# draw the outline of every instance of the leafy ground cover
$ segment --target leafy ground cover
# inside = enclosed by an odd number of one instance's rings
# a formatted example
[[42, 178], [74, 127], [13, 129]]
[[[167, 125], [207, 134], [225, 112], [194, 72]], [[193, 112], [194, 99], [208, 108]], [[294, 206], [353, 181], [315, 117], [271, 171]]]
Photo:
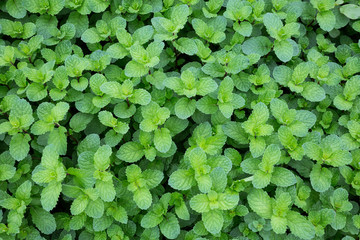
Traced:
[[137, 239], [229, 240], [262, 239], [359, 239], [360, 219], [359, 206], [360, 184], [360, 2], [356, 0], [208, 0], [3, 0], [0, 6], [0, 239], [120, 240]]

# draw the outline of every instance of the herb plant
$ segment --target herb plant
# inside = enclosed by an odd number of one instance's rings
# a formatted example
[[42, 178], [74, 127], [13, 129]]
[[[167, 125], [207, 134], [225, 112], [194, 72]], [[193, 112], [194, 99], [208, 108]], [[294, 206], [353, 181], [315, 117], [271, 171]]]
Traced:
[[175, 239], [185, 240], [330, 239], [354, 240], [360, 238], [360, 4], [357, 0], [80, 0], [2, 0], [0, 4], [0, 240], [20, 239], [29, 240], [54, 239], [66, 240]]

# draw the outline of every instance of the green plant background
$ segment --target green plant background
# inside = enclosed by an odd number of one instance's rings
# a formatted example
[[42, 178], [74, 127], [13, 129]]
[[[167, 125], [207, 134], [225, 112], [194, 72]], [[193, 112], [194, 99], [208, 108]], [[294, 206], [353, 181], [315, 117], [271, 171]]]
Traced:
[[131, 239], [176, 239], [191, 240], [214, 239], [341, 239], [346, 240], [359, 239], [360, 220], [359, 207], [360, 183], [360, 2], [356, 0], [208, 0], [3, 0], [0, 4], [0, 239], [122, 240]]

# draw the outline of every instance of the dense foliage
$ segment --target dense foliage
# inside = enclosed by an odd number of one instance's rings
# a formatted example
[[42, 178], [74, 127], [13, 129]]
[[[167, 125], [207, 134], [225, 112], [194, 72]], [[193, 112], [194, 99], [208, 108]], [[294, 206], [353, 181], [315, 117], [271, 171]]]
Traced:
[[359, 239], [360, 219], [359, 201], [360, 187], [360, 2], [356, 0], [208, 0], [2, 0], [0, 7], [0, 239], [120, 240], [139, 239], [182, 239], [190, 240], [213, 239]]

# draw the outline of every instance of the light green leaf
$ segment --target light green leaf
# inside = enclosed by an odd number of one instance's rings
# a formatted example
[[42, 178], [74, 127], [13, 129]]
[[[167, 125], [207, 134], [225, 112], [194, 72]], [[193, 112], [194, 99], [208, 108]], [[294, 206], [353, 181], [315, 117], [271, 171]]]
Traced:
[[151, 96], [150, 93], [143, 89], [135, 89], [132, 96], [128, 99], [132, 102], [136, 104], [145, 105], [149, 104], [151, 100]]
[[336, 18], [334, 14], [330, 9], [329, 11], [319, 12], [316, 17], [316, 19], [318, 22], [322, 30], [329, 32], [335, 27], [336, 22]]
[[86, 208], [89, 202], [89, 200], [87, 196], [86, 195], [82, 195], [78, 197], [72, 202], [70, 209], [72, 215], [78, 215], [84, 211], [85, 211]]
[[237, 193], [232, 193], [226, 192], [222, 194], [217, 195], [219, 196], [218, 198], [219, 208], [222, 210], [228, 210], [233, 208], [237, 206], [239, 201], [239, 194]]
[[252, 183], [255, 188], [260, 189], [265, 187], [270, 183], [272, 175], [270, 174], [272, 173], [267, 173], [259, 170], [257, 171], [256, 171], [253, 177]]
[[121, 146], [116, 155], [118, 158], [126, 162], [132, 163], [137, 161], [141, 159], [144, 155], [143, 146], [140, 144], [136, 142], [127, 142]]
[[351, 19], [359, 19], [360, 17], [360, 7], [359, 5], [351, 4], [345, 4], [340, 7], [340, 12], [346, 16]]
[[331, 180], [333, 175], [331, 171], [330, 170], [326, 168], [321, 166], [320, 164], [315, 164], [317, 165], [314, 165], [310, 173], [310, 178], [311, 184], [314, 190], [318, 192], [323, 192], [329, 189], [331, 185]]
[[189, 38], [181, 37], [183, 38], [180, 38], [176, 41], [173, 42], [174, 46], [179, 52], [184, 53], [188, 55], [192, 55], [196, 54], [198, 50], [195, 42], [193, 39]]
[[133, 198], [135, 202], [140, 209], [145, 210], [149, 208], [151, 206], [152, 202], [152, 196], [149, 190], [145, 188], [140, 188], [134, 192], [134, 196]]
[[284, 234], [286, 232], [287, 226], [287, 219], [285, 217], [277, 216], [272, 216], [271, 219], [271, 226], [273, 230], [276, 234]]
[[180, 226], [178, 220], [174, 214], [172, 213], [167, 213], [166, 216], [166, 221], [162, 221], [159, 226], [160, 228], [161, 233], [167, 238], [170, 239], [176, 239], [180, 233]]
[[110, 163], [110, 157], [112, 153], [112, 151], [111, 147], [107, 145], [102, 145], [104, 146], [99, 147], [95, 153], [94, 156], [94, 164], [95, 168], [101, 171], [105, 171], [108, 167]]
[[262, 56], [266, 55], [270, 51], [273, 44], [272, 43], [267, 37], [263, 36], [259, 36], [255, 37], [252, 37], [246, 40], [242, 45], [242, 50], [246, 55], [255, 54]]
[[35, 207], [34, 207], [30, 209], [30, 211], [32, 219], [33, 222], [40, 231], [44, 234], [48, 235], [52, 233], [56, 230], [56, 223], [55, 219], [52, 214], [48, 212], [41, 208]]
[[192, 99], [189, 99], [184, 97], [178, 100], [175, 105], [175, 115], [181, 119], [186, 119], [193, 115], [196, 109], [196, 100]]
[[277, 38], [278, 31], [283, 27], [283, 24], [280, 18], [277, 14], [273, 13], [266, 13], [263, 17], [263, 22], [265, 26], [267, 31], [270, 35], [271, 37], [276, 38]]
[[40, 199], [43, 209], [45, 209], [47, 211], [51, 211], [56, 205], [62, 189], [61, 183], [59, 182], [52, 181], [42, 190], [41, 195], [41, 199]]
[[210, 201], [207, 196], [206, 194], [198, 194], [191, 198], [190, 203], [190, 207], [197, 212], [200, 213], [208, 212], [210, 209], [209, 205]]
[[315, 228], [304, 216], [300, 215], [300, 213], [292, 211], [289, 211], [286, 216], [288, 225], [290, 229], [291, 233], [300, 238], [305, 240], [309, 239], [313, 239], [315, 235]]
[[131, 77], [141, 77], [147, 74], [149, 69], [140, 63], [139, 63], [135, 61], [131, 61], [127, 63], [125, 67], [125, 72], [126, 76]]
[[20, 19], [26, 16], [26, 10], [23, 4], [22, 5], [22, 0], [8, 0], [6, 3], [6, 9], [11, 16], [15, 18]]
[[99, 218], [103, 216], [104, 210], [104, 202], [99, 198], [95, 200], [90, 200], [85, 210], [85, 213], [90, 217], [95, 218]]
[[107, 82], [103, 83], [100, 87], [100, 90], [104, 93], [110, 95], [112, 97], [116, 98], [120, 98], [121, 100], [122, 93], [121, 95], [122, 91], [121, 85], [120, 83], [111, 81], [112, 82]]
[[224, 222], [223, 216], [221, 211], [219, 210], [212, 210], [202, 214], [202, 220], [207, 231], [208, 231], [213, 234], [216, 234], [220, 232], [223, 226]]
[[293, 47], [291, 43], [287, 40], [284, 40], [280, 41], [275, 41], [274, 46], [274, 50], [276, 55], [282, 62], [286, 62], [290, 61], [294, 53]]
[[159, 129], [156, 129], [154, 133], [154, 144], [156, 148], [159, 152], [165, 153], [165, 152], [169, 151], [170, 148], [172, 143], [172, 140], [170, 132], [167, 128], [163, 128]]
[[164, 173], [158, 170], [147, 169], [142, 173], [143, 175], [143, 177], [146, 181], [146, 186], [149, 190], [150, 189], [157, 187], [160, 184], [164, 177]]
[[31, 135], [18, 133], [19, 134], [14, 135], [11, 139], [9, 148], [10, 152], [11, 155], [14, 159], [19, 161], [23, 159], [27, 156], [30, 149], [30, 146], [28, 142], [32, 139], [31, 138], [30, 136]]
[[8, 164], [0, 164], [0, 181], [5, 181], [12, 178], [15, 174], [16, 172], [16, 168]]
[[169, 185], [173, 188], [179, 190], [187, 190], [191, 188], [195, 183], [194, 175], [192, 171], [191, 170], [179, 169], [178, 169], [170, 175], [169, 180]]
[[264, 139], [265, 138], [259, 137], [255, 138], [251, 138], [250, 141], [250, 149], [251, 153], [254, 158], [259, 157], [263, 154], [266, 146], [266, 143]]
[[274, 170], [273, 174], [272, 172], [271, 182], [277, 186], [282, 187], [288, 187], [295, 184], [296, 182], [296, 178], [294, 174], [289, 170], [285, 168], [280, 167], [276, 167]]
[[271, 199], [268, 194], [264, 191], [263, 190], [259, 190], [253, 189], [247, 197], [250, 208], [261, 217], [265, 218], [266, 219], [270, 219], [272, 215], [272, 203]]
[[146, 228], [152, 228], [156, 226], [161, 223], [162, 220], [163, 222], [163, 216], [159, 215], [152, 211], [151, 211], [146, 214], [145, 215], [141, 220], [141, 227]]
[[301, 93], [304, 98], [312, 102], [318, 102], [322, 101], [325, 97], [325, 90], [320, 86], [316, 83], [312, 82], [306, 82], [304, 88], [303, 92]]
[[53, 145], [55, 151], [59, 153], [59, 155], [66, 155], [67, 147], [67, 136], [65, 135], [67, 131], [66, 128], [65, 128], [61, 126], [57, 129], [54, 129], [50, 132], [48, 140], [48, 145]]
[[99, 34], [97, 30], [94, 28], [90, 28], [85, 31], [84, 32], [81, 37], [81, 40], [86, 43], [92, 43], [92, 44], [100, 42], [102, 39]]
[[112, 202], [115, 198], [116, 193], [114, 185], [111, 180], [109, 181], [98, 181], [97, 180], [95, 189], [97, 189], [99, 193], [100, 198], [105, 202]]

